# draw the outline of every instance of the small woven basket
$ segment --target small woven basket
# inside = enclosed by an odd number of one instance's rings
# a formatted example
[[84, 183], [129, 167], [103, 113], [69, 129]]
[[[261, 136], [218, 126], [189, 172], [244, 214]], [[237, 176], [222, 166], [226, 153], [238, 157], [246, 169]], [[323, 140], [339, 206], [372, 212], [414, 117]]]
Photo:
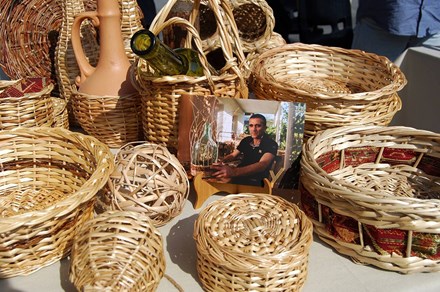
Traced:
[[109, 148], [92, 137], [60, 128], [35, 127], [33, 128], [17, 128], [0, 132], [0, 172], [0, 277], [5, 278], [21, 275], [27, 275], [55, 262], [69, 254], [75, 228], [93, 216], [94, 197], [106, 183], [113, 168], [113, 159]]
[[284, 101], [304, 102], [307, 106], [305, 129], [306, 139], [314, 135], [319, 131], [335, 127], [353, 125], [388, 125], [396, 112], [401, 109], [401, 101], [396, 93], [405, 86], [407, 81], [400, 69], [386, 58], [371, 53], [355, 50], [297, 43], [281, 46], [268, 50], [260, 55], [254, 63], [250, 80], [250, 87], [257, 98]]
[[312, 224], [305, 215], [296, 205], [278, 197], [266, 194], [240, 194], [229, 195], [210, 204], [200, 213], [194, 228], [194, 236], [197, 248], [197, 267], [199, 278], [206, 291], [299, 291], [306, 282], [309, 250], [312, 240]]
[[111, 197], [106, 204], [105, 199], [102, 205], [106, 205], [115, 210], [133, 211], [145, 214], [150, 217], [155, 226], [160, 226], [164, 225], [181, 213], [189, 195], [189, 181], [185, 170], [176, 157], [169, 152], [165, 146], [155, 144], [146, 142], [133, 142], [121, 147], [115, 155], [115, 163], [116, 167], [109, 180]]
[[403, 273], [440, 271], [440, 134], [404, 127], [356, 126], [348, 126], [323, 131], [312, 138], [304, 145], [301, 164], [301, 207], [314, 223], [314, 230], [322, 240], [329, 244], [341, 253], [351, 257], [357, 262], [374, 265], [382, 269], [396, 271]]
[[[54, 107], [50, 96], [54, 86], [53, 84], [48, 84], [40, 90], [42, 91], [22, 94], [24, 96], [16, 96], [0, 97], [0, 130], [9, 130], [18, 127], [27, 127], [44, 126], [51, 127], [54, 123]], [[0, 93], [9, 86], [13, 86], [20, 81], [16, 80], [17, 81], [3, 81], [0, 85]]]
[[[244, 57], [238, 37], [238, 33], [230, 34], [226, 29], [221, 15], [220, 10], [231, 11], [226, 1], [216, 2], [209, 0], [208, 3], [214, 12], [214, 17], [219, 29], [223, 45], [222, 51], [227, 64], [221, 69], [218, 76], [213, 76], [208, 68], [208, 64], [198, 31], [194, 27], [190, 22], [182, 18], [175, 17], [165, 21], [171, 8], [175, 1], [169, 1], [156, 16], [149, 29], [155, 34], [159, 34], [165, 27], [178, 24], [188, 31], [186, 42], [187, 47], [191, 47], [192, 39], [203, 66], [205, 75], [197, 77], [182, 75], [156, 77], [151, 69], [143, 59], [138, 60], [136, 71], [133, 75], [133, 82], [137, 87], [142, 96], [142, 122], [145, 139], [153, 143], [164, 144], [174, 153], [178, 146], [178, 128], [180, 99], [183, 94], [189, 94], [205, 96], [214, 94], [215, 96], [236, 98], [241, 97], [247, 98], [248, 94], [246, 82], [238, 65], [244, 65]], [[233, 52], [237, 55], [238, 59], [234, 56]], [[233, 20], [231, 16], [231, 24]]]
[[165, 268], [165, 260], [161, 234], [156, 229], [148, 217], [136, 212], [116, 211], [108, 211], [84, 223], [78, 230], [75, 235], [71, 256], [71, 262], [70, 279], [79, 291], [131, 291], [136, 292], [155, 291], [164, 274]]
[[73, 88], [72, 93], [72, 106], [77, 123], [89, 134], [111, 147], [120, 147], [129, 142], [137, 141], [142, 138], [141, 107], [141, 101], [138, 93], [122, 96], [101, 96], [82, 93]]

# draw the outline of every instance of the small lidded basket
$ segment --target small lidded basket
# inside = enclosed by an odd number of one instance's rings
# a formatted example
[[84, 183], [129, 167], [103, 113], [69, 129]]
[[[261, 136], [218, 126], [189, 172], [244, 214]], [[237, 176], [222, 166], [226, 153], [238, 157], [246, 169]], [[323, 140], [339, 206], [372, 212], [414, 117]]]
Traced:
[[107, 211], [84, 223], [76, 233], [72, 250], [70, 279], [79, 291], [131, 291], [135, 292], [155, 291], [164, 274], [165, 268], [165, 259], [161, 235], [148, 217], [140, 213], [123, 211]]
[[206, 291], [299, 291], [306, 282], [309, 250], [312, 240], [312, 224], [301, 210], [294, 204], [276, 196], [265, 194], [238, 194], [227, 196], [213, 202], [203, 209], [195, 223], [194, 233], [197, 249], [197, 268], [200, 281]]
[[406, 127], [348, 126], [323, 131], [312, 138], [304, 145], [301, 163], [300, 187], [302, 208], [314, 225], [314, 230], [320, 238], [341, 253], [350, 257], [361, 263], [370, 264], [383, 269], [404, 273], [440, 271], [440, 134]]

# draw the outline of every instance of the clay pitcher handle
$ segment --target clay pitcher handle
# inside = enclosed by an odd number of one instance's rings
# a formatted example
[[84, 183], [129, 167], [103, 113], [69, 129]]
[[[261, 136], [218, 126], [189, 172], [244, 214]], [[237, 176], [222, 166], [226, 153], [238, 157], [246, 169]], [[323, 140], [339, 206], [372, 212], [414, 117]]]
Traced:
[[98, 13], [95, 11], [88, 11], [86, 12], [82, 12], [75, 16], [72, 27], [72, 33], [71, 38], [73, 51], [80, 71], [80, 76], [77, 76], [75, 82], [78, 87], [83, 82], [96, 70], [88, 61], [86, 57], [81, 43], [81, 39], [80, 35], [81, 27], [82, 22], [87, 19], [90, 19], [95, 27], [99, 27], [99, 22]]

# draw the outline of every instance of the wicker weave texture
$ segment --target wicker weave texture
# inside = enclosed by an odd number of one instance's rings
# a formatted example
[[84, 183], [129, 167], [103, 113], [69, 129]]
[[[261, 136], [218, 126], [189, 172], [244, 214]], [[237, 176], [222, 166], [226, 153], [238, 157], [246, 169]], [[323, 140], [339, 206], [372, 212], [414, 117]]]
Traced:
[[136, 212], [116, 211], [108, 211], [84, 223], [75, 234], [71, 257], [71, 266], [70, 279], [79, 291], [131, 291], [136, 292], [155, 291], [164, 274], [165, 268], [165, 259], [161, 235], [147, 216]]
[[299, 291], [306, 281], [307, 273], [309, 248], [312, 241], [312, 224], [305, 215], [296, 205], [278, 197], [266, 194], [237, 194], [224, 197], [210, 204], [202, 210], [195, 224], [194, 233], [197, 249], [197, 267], [199, 278], [203, 285], [205, 291]]
[[[438, 236], [440, 232], [440, 191], [440, 134], [406, 127], [348, 126], [324, 131], [309, 140], [304, 146], [301, 164], [302, 205], [308, 216], [313, 219], [316, 233], [325, 241], [342, 253], [350, 256], [359, 262], [374, 265], [387, 270], [398, 271], [404, 273], [440, 271], [440, 258], [437, 254]], [[395, 242], [393, 247], [388, 246], [388, 242]]]
[[[54, 123], [54, 109], [50, 94], [55, 85], [49, 84], [40, 91], [32, 93], [27, 93], [20, 97], [2, 97], [0, 105], [0, 130], [9, 130], [18, 127], [29, 127], [42, 126], [51, 127]], [[11, 83], [3, 83], [3, 85], [12, 85], [17, 81], [11, 81]], [[0, 87], [0, 93], [1, 91], [1, 85]]]
[[308, 138], [321, 130], [341, 126], [370, 124], [375, 125], [388, 125], [395, 113], [401, 109], [401, 102], [396, 93], [406, 85], [406, 78], [397, 66], [384, 57], [362, 51], [316, 45], [302, 44], [298, 43], [275, 47], [261, 54], [254, 63], [250, 80], [250, 86], [258, 99], [269, 99], [285, 101], [305, 102], [307, 106], [305, 133]]
[[141, 104], [140, 96], [137, 93], [124, 96], [101, 96], [82, 93], [74, 89], [72, 93], [72, 106], [75, 118], [79, 125], [90, 135], [105, 143], [109, 146], [118, 148], [129, 142], [138, 141], [142, 136], [141, 112], [140, 108]]
[[111, 198], [108, 205], [115, 210], [135, 211], [146, 215], [150, 217], [155, 226], [160, 226], [164, 225], [181, 213], [186, 202], [190, 191], [188, 178], [185, 170], [177, 158], [169, 152], [165, 146], [147, 142], [134, 142], [123, 146], [117, 152], [115, 156], [115, 162], [116, 168], [110, 179]]
[[62, 258], [70, 252], [74, 230], [92, 216], [94, 197], [107, 181], [113, 168], [112, 154], [107, 146], [99, 142], [95, 138], [61, 128], [33, 127], [35, 128], [18, 128], [0, 132], [1, 161], [0, 184], [0, 206], [1, 210], [0, 231], [0, 277], [5, 278], [20, 275], [27, 275]]

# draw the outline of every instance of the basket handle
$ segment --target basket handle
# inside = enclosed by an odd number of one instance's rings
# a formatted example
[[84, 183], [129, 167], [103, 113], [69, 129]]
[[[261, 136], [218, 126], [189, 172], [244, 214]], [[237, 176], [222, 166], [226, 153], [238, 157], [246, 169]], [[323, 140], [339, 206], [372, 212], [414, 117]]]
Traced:
[[[244, 70], [248, 70], [246, 59], [244, 55], [237, 27], [233, 16], [232, 9], [226, 0], [208, 0], [207, 2], [210, 6], [215, 16], [216, 22], [220, 37], [220, 44], [227, 64], [222, 68], [222, 72], [231, 72], [239, 77], [241, 96], [248, 97], [247, 83], [243, 75]], [[190, 48], [193, 40], [200, 57], [212, 92], [214, 92], [214, 84], [212, 78], [212, 74], [206, 70], [209, 64], [203, 49], [203, 43], [198, 32], [194, 26], [195, 20], [199, 12], [200, 0], [194, 0], [193, 9], [191, 14], [189, 20], [177, 17], [179, 20], [175, 22], [168, 22], [173, 18], [166, 20], [172, 8], [178, 0], [169, 0], [156, 15], [151, 24], [149, 30], [156, 34], [162, 31], [166, 26], [178, 23], [184, 25], [189, 30], [185, 42], [185, 47]], [[223, 18], [224, 16], [227, 20], [229, 29], [228, 30]], [[235, 52], [236, 57], [232, 56]]]
[[71, 38], [73, 51], [80, 71], [80, 76], [76, 76], [75, 82], [78, 86], [94, 72], [96, 68], [91, 65], [88, 61], [84, 52], [81, 42], [81, 38], [80, 34], [82, 22], [86, 20], [86, 19], [90, 19], [95, 27], [98, 27], [100, 23], [97, 11], [88, 11], [77, 14], [73, 21]]

